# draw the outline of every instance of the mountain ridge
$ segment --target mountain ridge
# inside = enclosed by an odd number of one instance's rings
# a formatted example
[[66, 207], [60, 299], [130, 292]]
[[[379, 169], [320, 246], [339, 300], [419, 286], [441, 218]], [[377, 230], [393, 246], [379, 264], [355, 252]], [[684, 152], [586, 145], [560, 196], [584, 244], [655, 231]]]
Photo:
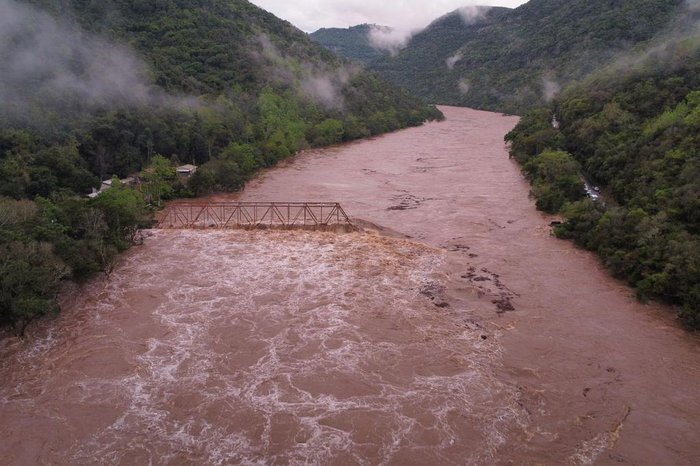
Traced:
[[386, 26], [382, 26], [374, 24], [362, 24], [346, 28], [322, 28], [308, 35], [310, 38], [336, 54], [365, 64], [366, 65], [388, 54], [389, 51], [379, 49], [373, 45], [370, 39], [370, 33], [374, 28], [391, 29]]
[[669, 26], [675, 15], [681, 14], [686, 3], [682, 0], [637, 0], [630, 2], [588, 1], [532, 0], [514, 9], [490, 9], [471, 22], [466, 23], [457, 11], [445, 15], [414, 36], [396, 57], [385, 57], [371, 64], [373, 70], [430, 102], [473, 107], [515, 113], [545, 102], [558, 89], [584, 76], [637, 45], [649, 40]]

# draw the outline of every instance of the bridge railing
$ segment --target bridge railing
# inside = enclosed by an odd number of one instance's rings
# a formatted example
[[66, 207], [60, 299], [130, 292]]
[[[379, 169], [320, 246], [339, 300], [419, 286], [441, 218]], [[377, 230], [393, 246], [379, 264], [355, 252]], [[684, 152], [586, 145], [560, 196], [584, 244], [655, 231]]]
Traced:
[[314, 227], [323, 227], [337, 225], [352, 225], [351, 221], [339, 203], [305, 202], [184, 202], [169, 205], [160, 215], [156, 227], [161, 228], [254, 228], [269, 227], [273, 228]]

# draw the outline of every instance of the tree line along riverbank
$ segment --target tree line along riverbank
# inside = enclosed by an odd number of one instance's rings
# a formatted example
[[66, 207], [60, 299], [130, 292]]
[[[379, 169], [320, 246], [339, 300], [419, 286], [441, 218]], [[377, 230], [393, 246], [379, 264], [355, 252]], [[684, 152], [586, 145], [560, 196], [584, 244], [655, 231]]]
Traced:
[[[532, 186], [532, 193], [540, 210], [562, 213], [566, 221], [555, 228], [556, 235], [597, 253], [613, 274], [628, 281], [641, 299], [654, 298], [678, 305], [680, 319], [691, 329], [700, 329], [700, 64], [697, 47], [675, 43], [669, 45], [643, 61], [630, 72], [621, 73], [615, 67], [591, 77], [582, 84], [565, 91], [548, 106], [527, 112], [517, 127], [504, 138], [511, 144], [510, 153], [521, 165]], [[614, 205], [587, 197], [580, 177], [581, 173], [611, 194]], [[552, 124], [553, 114], [558, 124]]]

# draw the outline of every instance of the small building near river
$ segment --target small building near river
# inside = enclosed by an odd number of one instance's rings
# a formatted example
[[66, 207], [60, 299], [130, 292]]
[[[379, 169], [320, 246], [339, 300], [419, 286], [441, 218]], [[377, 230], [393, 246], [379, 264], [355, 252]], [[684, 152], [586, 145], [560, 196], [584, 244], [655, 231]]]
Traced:
[[187, 164], [176, 168], [177, 175], [182, 179], [186, 179], [192, 176], [197, 169], [197, 166], [191, 164]]

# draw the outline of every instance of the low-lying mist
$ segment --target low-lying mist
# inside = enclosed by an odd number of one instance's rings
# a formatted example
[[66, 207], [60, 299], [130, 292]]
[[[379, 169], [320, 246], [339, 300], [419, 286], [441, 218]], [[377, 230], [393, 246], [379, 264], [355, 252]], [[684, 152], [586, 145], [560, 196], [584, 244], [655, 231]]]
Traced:
[[333, 68], [321, 62], [302, 61], [283, 54], [267, 35], [262, 34], [256, 38], [261, 51], [257, 59], [268, 69], [268, 73], [277, 81], [293, 89], [300, 94], [326, 109], [343, 111], [345, 104], [344, 98], [342, 93], [343, 89], [353, 77], [360, 71], [360, 67], [353, 65], [346, 65]]
[[[419, 26], [412, 23], [404, 23], [392, 27], [372, 25], [368, 33], [368, 39], [371, 45], [378, 50], [389, 52], [393, 56], [397, 55], [401, 50], [407, 46], [412, 37], [425, 29], [429, 25], [423, 24]], [[485, 18], [491, 7], [485, 6], [464, 6], [449, 14], [459, 14], [465, 25], [469, 26]], [[448, 68], [452, 69], [455, 63], [463, 57], [458, 54], [447, 61]]]
[[700, 0], [685, 0], [680, 8], [678, 13], [672, 20], [667, 27], [648, 42], [630, 52], [618, 55], [606, 68], [618, 74], [634, 73], [643, 69], [656, 67], [673, 68], [683, 64], [688, 57], [697, 54], [700, 50]]
[[0, 0], [0, 61], [4, 64], [0, 69], [0, 115], [10, 119], [27, 117], [28, 113], [37, 108], [57, 111], [80, 108], [131, 106], [194, 105], [195, 100], [169, 96], [161, 89], [153, 85], [148, 68], [135, 51], [100, 36], [83, 31], [77, 25], [54, 18], [38, 9], [12, 0]]
[[389, 53], [393, 56], [397, 55], [408, 43], [414, 34], [416, 34], [420, 29], [405, 28], [405, 27], [394, 28], [385, 26], [372, 25], [368, 33], [368, 39], [371, 46], [380, 51], [385, 51]]
[[462, 18], [466, 25], [470, 25], [475, 23], [485, 18], [487, 14], [492, 8], [488, 6], [479, 6], [471, 5], [469, 6], [465, 6], [457, 10]]

